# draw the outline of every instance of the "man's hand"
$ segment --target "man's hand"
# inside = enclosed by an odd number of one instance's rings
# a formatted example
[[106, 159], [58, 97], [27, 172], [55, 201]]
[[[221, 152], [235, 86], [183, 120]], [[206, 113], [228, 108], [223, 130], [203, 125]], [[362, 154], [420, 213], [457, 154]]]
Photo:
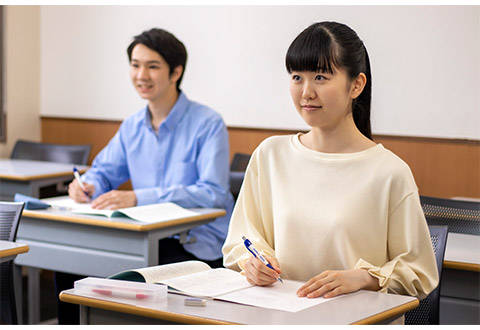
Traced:
[[68, 191], [69, 197], [78, 203], [87, 203], [91, 201], [90, 195], [92, 197], [95, 191], [95, 187], [94, 185], [83, 182], [82, 183], [85, 188], [85, 191], [83, 191], [77, 179], [75, 179], [69, 184]]
[[136, 206], [137, 202], [136, 196], [134, 191], [127, 191], [113, 190], [99, 196], [92, 202], [91, 207], [95, 209], [106, 209], [113, 210], [130, 207]]
[[380, 289], [377, 279], [370, 275], [367, 270], [361, 269], [352, 269], [354, 270], [333, 271], [329, 270], [325, 271], [320, 274], [315, 276], [298, 289], [297, 294], [300, 297], [314, 298], [322, 296], [325, 298], [331, 298], [341, 294], [353, 292], [362, 289], [372, 290], [376, 291]]

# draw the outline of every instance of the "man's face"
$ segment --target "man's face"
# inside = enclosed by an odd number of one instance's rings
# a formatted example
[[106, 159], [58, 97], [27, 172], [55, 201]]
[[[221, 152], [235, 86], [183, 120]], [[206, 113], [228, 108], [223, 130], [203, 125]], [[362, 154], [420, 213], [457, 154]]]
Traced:
[[155, 51], [142, 44], [137, 44], [132, 51], [130, 65], [130, 75], [132, 82], [140, 97], [151, 102], [160, 101], [164, 99], [169, 93], [176, 89], [176, 80], [177, 82], [176, 74], [169, 75], [170, 70], [169, 66], [162, 56]]

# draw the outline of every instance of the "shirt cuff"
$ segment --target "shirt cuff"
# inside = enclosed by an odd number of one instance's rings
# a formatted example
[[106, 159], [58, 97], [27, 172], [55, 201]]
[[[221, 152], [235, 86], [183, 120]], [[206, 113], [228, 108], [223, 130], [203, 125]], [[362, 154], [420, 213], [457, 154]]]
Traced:
[[92, 200], [96, 198], [105, 192], [107, 190], [100, 184], [102, 183], [98, 181], [100, 180], [94, 180], [96, 179], [89, 176], [88, 175], [87, 173], [81, 176], [81, 181], [86, 183], [94, 185], [95, 189], [94, 194], [91, 196], [90, 197]]
[[146, 188], [142, 189], [135, 189], [134, 192], [136, 196], [137, 202], [137, 206], [151, 204], [158, 203], [159, 198], [158, 197], [160, 194], [160, 188]]
[[356, 264], [354, 268], [355, 269], [363, 269], [367, 270], [369, 274], [373, 277], [378, 279], [378, 281], [380, 288], [379, 292], [387, 292], [387, 288], [391, 274], [391, 273], [392, 272], [387, 269], [381, 267], [375, 266], [360, 258]]

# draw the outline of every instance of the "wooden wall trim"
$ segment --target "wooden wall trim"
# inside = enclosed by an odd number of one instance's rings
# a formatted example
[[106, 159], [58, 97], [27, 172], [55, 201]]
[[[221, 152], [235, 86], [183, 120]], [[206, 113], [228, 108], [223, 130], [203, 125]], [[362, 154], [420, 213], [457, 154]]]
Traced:
[[[476, 140], [450, 139], [380, 135], [374, 135], [374, 141], [380, 143], [403, 159], [411, 168], [420, 191], [422, 195], [448, 198], [458, 196], [480, 198], [480, 141]], [[89, 160], [90, 164], [95, 155], [105, 146], [119, 128], [121, 121], [71, 118], [41, 117], [42, 142], [73, 144], [89, 144], [93, 147]], [[237, 152], [252, 153], [261, 141], [273, 135], [295, 134], [297, 130], [286, 130], [228, 127], [230, 147], [230, 156]]]
[[[471, 139], [449, 138], [428, 137], [418, 136], [387, 135], [385, 134], [373, 134], [373, 138], [405, 140], [410, 141], [434, 142], [441, 143], [445, 142], [454, 143], [480, 145], [480, 140]], [[285, 134], [294, 134], [298, 132], [306, 132], [306, 130], [279, 129], [246, 127], [234, 126], [228, 126], [228, 130], [239, 130], [245, 132], [255, 132], [274, 135]], [[122, 121], [120, 120], [98, 119], [89, 119], [73, 117], [63, 117], [45, 116], [41, 116], [41, 120], [66, 120], [93, 123], [101, 122], [120, 125]]]

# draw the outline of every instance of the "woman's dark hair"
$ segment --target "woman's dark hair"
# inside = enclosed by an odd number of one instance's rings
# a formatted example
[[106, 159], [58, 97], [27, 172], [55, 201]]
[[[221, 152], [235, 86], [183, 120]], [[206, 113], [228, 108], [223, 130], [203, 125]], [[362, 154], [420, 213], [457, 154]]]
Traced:
[[157, 28], [153, 28], [134, 37], [133, 42], [128, 46], [127, 51], [129, 61], [131, 61], [131, 55], [134, 47], [138, 44], [142, 44], [160, 54], [169, 65], [169, 74], [171, 75], [177, 66], [182, 66], [183, 70], [181, 75], [176, 84], [177, 91], [181, 91], [179, 87], [184, 74], [187, 57], [187, 52], [184, 44], [180, 41], [172, 34], [165, 30]]
[[286, 60], [286, 67], [288, 72], [297, 71], [309, 71], [334, 73], [334, 68], [341, 68], [345, 70], [350, 78], [355, 79], [361, 71], [366, 75], [367, 81], [362, 93], [353, 101], [352, 110], [353, 117], [355, 124], [362, 134], [371, 139], [370, 109], [371, 101], [371, 75], [369, 59], [367, 51], [363, 43], [354, 30], [343, 24], [335, 22], [321, 22], [313, 24], [300, 33], [292, 43], [287, 51]]

